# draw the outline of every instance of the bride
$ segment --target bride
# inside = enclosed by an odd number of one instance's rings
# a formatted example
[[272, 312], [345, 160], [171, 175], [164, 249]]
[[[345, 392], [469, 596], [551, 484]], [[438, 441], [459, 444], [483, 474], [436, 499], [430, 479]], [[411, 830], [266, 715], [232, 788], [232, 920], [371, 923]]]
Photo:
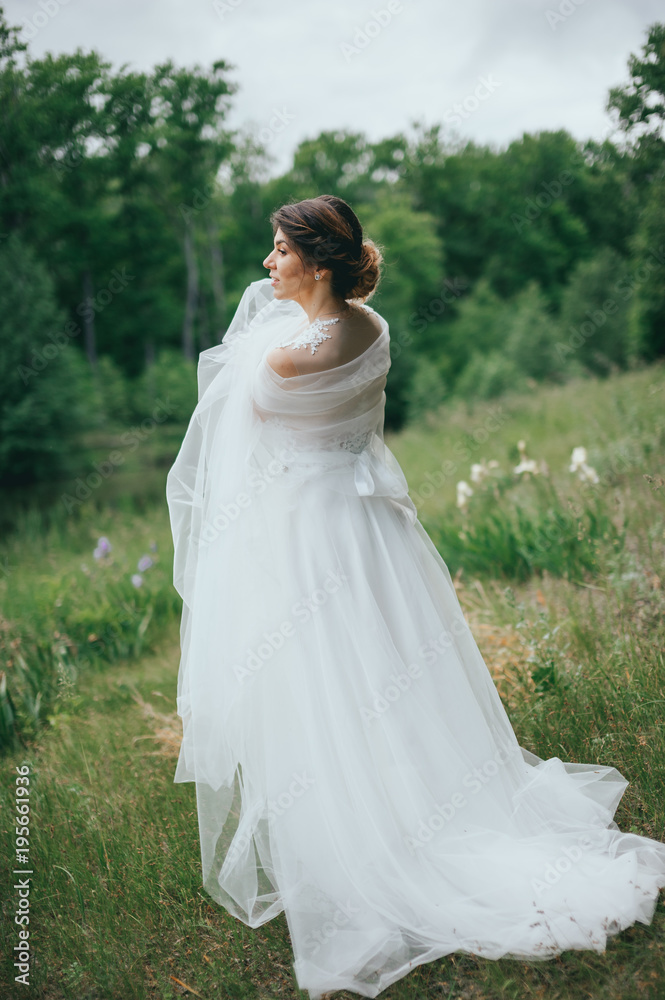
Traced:
[[548, 959], [567, 949], [604, 950], [607, 938], [636, 922], [650, 923], [665, 876], [665, 844], [621, 830], [612, 819], [628, 783], [614, 767], [542, 759], [520, 747], [457, 599], [448, 569], [417, 517], [403, 472], [383, 439], [386, 376], [390, 366], [388, 323], [365, 302], [378, 284], [381, 256], [344, 200], [325, 195], [280, 208], [273, 216], [274, 246], [263, 262], [270, 276], [247, 287], [223, 342], [199, 356], [199, 402], [168, 478], [167, 495], [175, 547], [174, 582], [183, 599], [177, 704], [184, 731], [174, 781], [195, 781], [204, 887], [217, 902], [252, 928], [286, 913], [298, 985], [313, 999], [343, 988], [372, 998], [417, 966], [459, 950], [487, 958]]

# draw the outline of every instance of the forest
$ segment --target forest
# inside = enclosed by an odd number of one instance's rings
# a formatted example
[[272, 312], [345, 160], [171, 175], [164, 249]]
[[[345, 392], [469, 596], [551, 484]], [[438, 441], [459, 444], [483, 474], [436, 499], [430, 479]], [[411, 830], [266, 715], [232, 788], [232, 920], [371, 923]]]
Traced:
[[631, 56], [625, 77], [607, 94], [608, 136], [580, 142], [565, 130], [524, 134], [501, 149], [471, 142], [443, 123], [429, 128], [414, 120], [411, 130], [372, 143], [363, 133], [325, 131], [299, 143], [287, 172], [272, 175], [271, 135], [286, 126], [279, 115], [256, 135], [226, 127], [238, 90], [230, 63], [181, 68], [168, 61], [147, 73], [113, 67], [94, 51], [33, 58], [19, 29], [9, 25], [0, 7], [0, 483], [5, 488], [60, 482], [87, 466], [86, 436], [98, 428], [141, 426], [158, 409], [165, 423], [186, 424], [196, 402], [196, 362], [199, 352], [220, 341], [246, 285], [266, 274], [261, 263], [273, 241], [269, 214], [281, 204], [327, 192], [345, 198], [358, 213], [366, 233], [384, 248], [385, 272], [371, 303], [390, 323], [392, 364], [387, 387], [386, 430], [399, 431], [448, 400], [490, 400], [504, 392], [608, 375], [650, 364], [665, 354], [665, 24], [651, 25], [641, 53]]

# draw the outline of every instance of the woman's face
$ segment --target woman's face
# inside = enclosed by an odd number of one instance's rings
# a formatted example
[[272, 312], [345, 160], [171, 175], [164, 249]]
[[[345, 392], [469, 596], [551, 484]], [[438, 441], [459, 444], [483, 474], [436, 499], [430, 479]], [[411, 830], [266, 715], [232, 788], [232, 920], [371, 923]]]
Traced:
[[314, 274], [307, 272], [301, 260], [295, 251], [291, 247], [279, 227], [274, 236], [274, 248], [262, 263], [269, 270], [275, 298], [280, 299], [291, 299], [298, 300], [302, 292], [308, 290], [314, 282]]

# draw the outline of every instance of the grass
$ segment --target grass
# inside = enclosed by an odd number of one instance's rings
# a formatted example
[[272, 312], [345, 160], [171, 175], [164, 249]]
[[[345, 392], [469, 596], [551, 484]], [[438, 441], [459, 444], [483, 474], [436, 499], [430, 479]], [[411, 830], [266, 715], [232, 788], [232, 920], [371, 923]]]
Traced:
[[[33, 995], [50, 1000], [121, 1000], [183, 997], [301, 998], [291, 968], [292, 954], [284, 915], [253, 931], [215, 904], [202, 888], [194, 786], [172, 783], [180, 730], [174, 711], [178, 660], [177, 609], [160, 596], [168, 587], [170, 550], [165, 506], [139, 513], [87, 504], [78, 517], [59, 523], [27, 522], [4, 545], [3, 609], [13, 637], [26, 644], [51, 630], [77, 635], [76, 677], [56, 686], [46, 718], [5, 754], [0, 793], [5, 816], [13, 810], [15, 767], [27, 761], [31, 768], [31, 863], [34, 870], [30, 929], [34, 939]], [[455, 481], [469, 478], [469, 462], [496, 458], [505, 470], [517, 462], [516, 441], [525, 438], [530, 456], [546, 459], [557, 497], [579, 499], [580, 488], [566, 468], [573, 446], [585, 445], [602, 481], [586, 496], [623, 536], [620, 547], [599, 535], [596, 562], [578, 574], [553, 572], [545, 566], [512, 576], [495, 563], [495, 547], [459, 548], [455, 571], [458, 594], [522, 745], [540, 756], [616, 766], [630, 782], [615, 817], [621, 829], [665, 840], [665, 580], [662, 573], [665, 538], [662, 477], [664, 460], [662, 368], [539, 392], [538, 396], [501, 399], [497, 429], [467, 457], [474, 432], [487, 420], [486, 408], [442, 410], [424, 427], [387, 438], [416, 494], [419, 484], [445, 479], [419, 502], [421, 517], [438, 525], [463, 517], [455, 506]], [[665, 906], [661, 897], [652, 925], [637, 924], [609, 940], [606, 953], [567, 952], [551, 962], [486, 961], [460, 953], [418, 968], [380, 995], [390, 999], [541, 1000], [659, 1000], [665, 980]], [[157, 540], [160, 563], [145, 574], [155, 591], [139, 595], [156, 606], [143, 647], [88, 648], [82, 640], [91, 608], [113, 607], [106, 599], [128, 574], [150, 540]], [[4, 973], [7, 997], [25, 996], [24, 986], [12, 985], [15, 891], [5, 870]], [[526, 518], [536, 518], [544, 503], [533, 483], [509, 484], [499, 497], [508, 518], [517, 497]], [[96, 585], [80, 570], [100, 534], [112, 538], [114, 564], [95, 567]], [[483, 527], [493, 503], [477, 491], [461, 524]], [[442, 456], [451, 456], [457, 467], [442, 473]], [[56, 624], [56, 598], [65, 610]]]

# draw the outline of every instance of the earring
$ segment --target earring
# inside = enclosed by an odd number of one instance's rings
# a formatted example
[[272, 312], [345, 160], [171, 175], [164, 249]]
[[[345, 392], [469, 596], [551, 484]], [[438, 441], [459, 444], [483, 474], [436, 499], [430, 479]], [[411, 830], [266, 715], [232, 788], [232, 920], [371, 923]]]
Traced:
[[316, 273], [315, 276], [315, 280], [320, 280], [320, 276], [321, 277], [319, 273]]

